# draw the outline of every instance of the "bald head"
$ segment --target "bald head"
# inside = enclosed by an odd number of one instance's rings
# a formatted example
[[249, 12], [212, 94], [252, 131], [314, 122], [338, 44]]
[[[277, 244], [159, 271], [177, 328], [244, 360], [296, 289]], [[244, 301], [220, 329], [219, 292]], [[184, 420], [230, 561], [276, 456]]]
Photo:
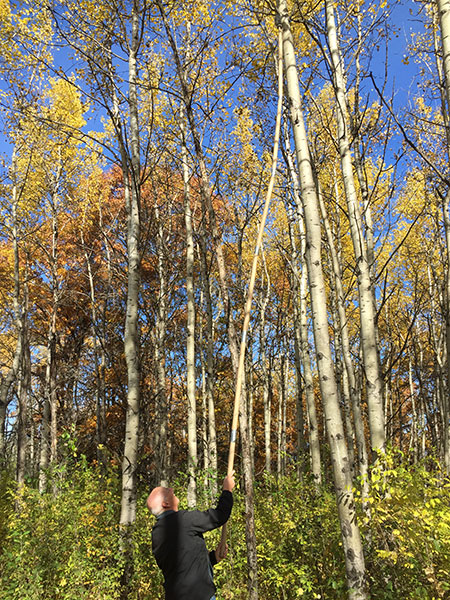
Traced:
[[176, 497], [172, 488], [160, 487], [155, 487], [147, 498], [147, 506], [153, 515], [157, 516], [164, 512], [164, 511], [171, 510], [177, 511], [179, 502], [178, 498]]

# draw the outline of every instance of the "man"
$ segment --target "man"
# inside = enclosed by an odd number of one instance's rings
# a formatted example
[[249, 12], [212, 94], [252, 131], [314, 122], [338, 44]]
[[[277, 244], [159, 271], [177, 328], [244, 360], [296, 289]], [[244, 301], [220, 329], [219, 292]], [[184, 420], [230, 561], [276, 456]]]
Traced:
[[158, 564], [164, 575], [165, 600], [214, 600], [216, 590], [213, 580], [212, 566], [224, 557], [225, 553], [218, 548], [208, 554], [202, 533], [221, 527], [228, 519], [231, 513], [233, 502], [232, 492], [235, 485], [234, 473], [224, 478], [223, 489], [216, 508], [204, 511], [192, 510], [178, 510], [179, 500], [175, 495], [172, 488], [157, 487], [150, 494], [147, 500], [147, 507], [158, 519], [152, 531], [152, 550]]

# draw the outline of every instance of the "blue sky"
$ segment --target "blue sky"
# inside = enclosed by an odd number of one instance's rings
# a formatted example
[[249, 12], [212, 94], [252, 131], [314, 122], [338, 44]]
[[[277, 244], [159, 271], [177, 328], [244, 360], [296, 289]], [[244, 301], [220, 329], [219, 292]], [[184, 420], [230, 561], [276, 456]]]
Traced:
[[[413, 57], [409, 57], [407, 46], [411, 38], [411, 33], [423, 30], [421, 17], [417, 15], [417, 10], [421, 6], [414, 2], [407, 1], [396, 3], [392, 7], [392, 20], [397, 34], [392, 36], [389, 45], [389, 53], [388, 68], [389, 84], [387, 90], [389, 96], [394, 89], [394, 106], [397, 111], [405, 108], [416, 93], [419, 80], [418, 67]], [[379, 52], [374, 55], [379, 57], [379, 63], [374, 60], [372, 64], [373, 73], [377, 81], [381, 86], [384, 73], [384, 48], [380, 48]], [[6, 140], [4, 133], [0, 131], [0, 154], [6, 165], [8, 165], [11, 149]], [[68, 64], [66, 52], [58, 52], [55, 56], [56, 61], [60, 60], [66, 71]], [[4, 87], [4, 81], [0, 80], [0, 89]], [[410, 59], [405, 61], [405, 57]], [[93, 127], [92, 122], [89, 127]]]

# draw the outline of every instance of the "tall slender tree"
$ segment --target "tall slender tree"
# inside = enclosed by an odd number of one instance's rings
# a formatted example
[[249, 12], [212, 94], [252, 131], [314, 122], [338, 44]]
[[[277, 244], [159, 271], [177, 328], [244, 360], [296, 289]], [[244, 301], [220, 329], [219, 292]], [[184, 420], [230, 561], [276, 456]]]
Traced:
[[345, 558], [349, 598], [353, 600], [363, 600], [367, 598], [363, 549], [356, 517], [344, 430], [340, 410], [328, 329], [327, 303], [322, 266], [321, 245], [321, 228], [319, 206], [307, 138], [299, 87], [295, 53], [286, 0], [278, 0], [278, 14], [283, 34], [283, 47], [284, 65], [290, 110], [290, 120], [295, 144], [297, 163], [302, 194], [301, 198], [305, 222], [306, 242], [306, 259], [311, 300], [314, 337], [319, 374], [320, 386], [332, 463], [335, 489]]

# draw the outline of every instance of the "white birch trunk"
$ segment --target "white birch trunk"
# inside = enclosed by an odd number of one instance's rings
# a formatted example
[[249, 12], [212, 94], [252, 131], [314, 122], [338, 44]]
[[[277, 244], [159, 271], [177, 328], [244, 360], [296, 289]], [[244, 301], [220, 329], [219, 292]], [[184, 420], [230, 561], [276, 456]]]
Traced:
[[213, 310], [211, 294], [211, 285], [207, 260], [207, 249], [205, 224], [203, 219], [202, 230], [200, 236], [200, 259], [202, 283], [202, 288], [205, 302], [206, 314], [206, 334], [207, 338], [206, 345], [206, 391], [208, 411], [208, 466], [211, 470], [213, 475], [211, 478], [211, 493], [214, 498], [217, 493], [217, 437], [215, 417], [214, 392], [214, 380], [215, 376], [214, 365], [214, 329]]
[[159, 281], [158, 300], [154, 338], [154, 360], [156, 376], [156, 385], [157, 389], [155, 413], [156, 428], [155, 435], [155, 459], [158, 483], [162, 486], [168, 486], [168, 469], [166, 448], [168, 437], [168, 408], [166, 382], [166, 361], [165, 346], [167, 327], [167, 298], [168, 288], [166, 268], [164, 257], [164, 228], [158, 205], [159, 199], [155, 195], [154, 213], [157, 226], [156, 244], [157, 252], [157, 269]]
[[[445, 308], [446, 322], [446, 340], [447, 350], [446, 365], [447, 389], [443, 403], [443, 418], [444, 430], [443, 434], [444, 452], [444, 462], [447, 473], [450, 473], [450, 218], [449, 214], [450, 204], [450, 192], [449, 190], [443, 203], [444, 223], [446, 238], [446, 254], [447, 258], [446, 271], [446, 304]], [[437, 0], [443, 55], [443, 65], [445, 88], [446, 106], [446, 110], [443, 110], [446, 129], [447, 141], [450, 140], [449, 120], [448, 116], [450, 113], [450, 0]]]
[[439, 13], [439, 17], [443, 56], [444, 75], [445, 83], [445, 90], [447, 102], [447, 110], [450, 110], [450, 0], [437, 0], [437, 4]]
[[[84, 254], [89, 283], [90, 310], [91, 316], [91, 333], [93, 342], [93, 354], [95, 378], [96, 423], [96, 434], [97, 456], [98, 463], [102, 469], [106, 469], [106, 459], [104, 450], [104, 446], [106, 439], [106, 419], [104, 375], [105, 363], [105, 346], [104, 339], [99, 341], [99, 328], [94, 277], [91, 264], [91, 254], [86, 246], [84, 233], [85, 219], [85, 214], [80, 232], [80, 239]], [[100, 208], [100, 215], [99, 219], [101, 228], [101, 210]]]
[[[303, 476], [305, 468], [306, 452], [306, 442], [304, 428], [303, 393], [301, 358], [300, 308], [300, 300], [299, 285], [300, 277], [298, 265], [301, 261], [301, 257], [296, 244], [294, 233], [294, 224], [295, 220], [293, 208], [289, 204], [287, 208], [288, 213], [289, 235], [292, 258], [291, 262], [292, 276], [293, 305], [294, 329], [294, 348], [295, 362], [296, 384], [296, 419], [297, 441], [297, 474], [300, 480]], [[320, 449], [317, 443], [317, 460], [318, 464], [312, 472], [315, 473], [314, 478], [321, 477], [320, 454]]]
[[[17, 376], [18, 382], [17, 390], [18, 404], [16, 480], [19, 487], [24, 484], [25, 478], [28, 438], [27, 434], [28, 424], [28, 394], [31, 384], [31, 364], [27, 318], [28, 312], [28, 300], [27, 267], [25, 271], [25, 280], [23, 286], [23, 297], [21, 300], [20, 264], [19, 251], [19, 233], [17, 213], [19, 199], [15, 149], [12, 158], [12, 176], [13, 180], [12, 199], [12, 226], [14, 269], [14, 289], [13, 302], [17, 340], [16, 355], [13, 360], [13, 365], [10, 371], [11, 375]], [[3, 433], [3, 423], [0, 424]], [[1, 443], [0, 452], [2, 452]]]

